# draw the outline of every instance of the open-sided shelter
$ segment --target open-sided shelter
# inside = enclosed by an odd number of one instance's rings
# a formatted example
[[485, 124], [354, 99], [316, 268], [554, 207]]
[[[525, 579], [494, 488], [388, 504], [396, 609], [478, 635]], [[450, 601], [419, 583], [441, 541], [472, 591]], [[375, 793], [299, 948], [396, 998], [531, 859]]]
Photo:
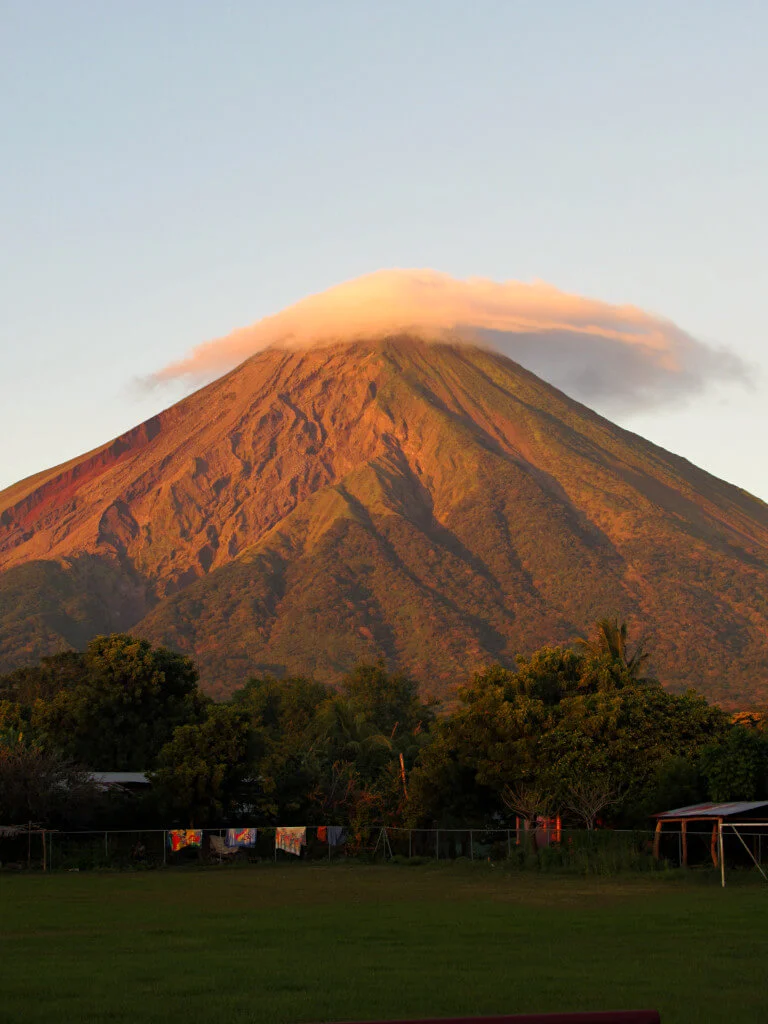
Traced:
[[715, 867], [720, 865], [723, 849], [723, 825], [730, 825], [733, 833], [738, 836], [752, 858], [759, 866], [759, 855], [756, 850], [750, 851], [739, 834], [738, 826], [752, 824], [755, 831], [750, 833], [753, 843], [764, 832], [768, 833], [768, 801], [738, 801], [722, 803], [707, 802], [673, 809], [655, 814], [656, 824], [654, 840], [654, 856], [659, 859], [663, 829], [667, 826], [668, 830], [679, 834], [681, 842], [681, 865], [686, 866], [689, 861], [690, 838], [704, 838], [709, 844], [710, 856]]

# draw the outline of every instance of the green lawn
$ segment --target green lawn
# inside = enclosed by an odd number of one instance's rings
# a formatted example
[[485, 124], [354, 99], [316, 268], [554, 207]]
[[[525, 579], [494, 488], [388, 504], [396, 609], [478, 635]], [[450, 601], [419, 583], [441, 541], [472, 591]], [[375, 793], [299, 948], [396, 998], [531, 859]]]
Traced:
[[609, 1008], [660, 1008], [665, 1024], [768, 1020], [768, 889], [749, 884], [726, 889], [673, 877], [643, 877], [604, 881], [509, 872], [484, 866], [296, 866], [151, 871], [121, 874], [0, 875], [0, 1021], [32, 1022], [225, 1020], [299, 1022]]

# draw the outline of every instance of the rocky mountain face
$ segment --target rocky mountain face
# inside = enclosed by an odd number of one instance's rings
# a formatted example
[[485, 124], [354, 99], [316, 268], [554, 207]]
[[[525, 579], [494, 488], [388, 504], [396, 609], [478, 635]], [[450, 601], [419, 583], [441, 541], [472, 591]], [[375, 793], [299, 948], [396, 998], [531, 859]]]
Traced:
[[223, 696], [255, 673], [310, 673], [332, 681], [359, 660], [381, 657], [442, 693], [490, 660], [512, 663], [515, 652], [569, 639], [601, 615], [617, 612], [651, 640], [654, 668], [668, 686], [695, 688], [730, 706], [760, 703], [768, 694], [768, 505], [595, 414], [502, 356], [464, 344], [431, 343], [406, 336], [299, 350], [265, 349], [228, 374], [108, 445], [0, 492], [0, 671], [62, 648], [83, 646], [96, 633], [126, 629], [193, 655], [209, 692]]

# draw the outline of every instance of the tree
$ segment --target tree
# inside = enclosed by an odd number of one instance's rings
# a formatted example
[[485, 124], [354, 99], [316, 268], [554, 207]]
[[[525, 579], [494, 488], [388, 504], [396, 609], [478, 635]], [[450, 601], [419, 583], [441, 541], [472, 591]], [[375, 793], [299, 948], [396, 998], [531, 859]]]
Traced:
[[49, 700], [63, 690], [70, 689], [82, 681], [86, 673], [85, 656], [81, 652], [68, 651], [49, 656], [43, 657], [39, 665], [22, 667], [8, 674], [0, 677], [0, 697], [14, 701], [28, 709], [38, 700]]
[[432, 709], [420, 702], [417, 684], [403, 675], [387, 672], [384, 661], [373, 664], [360, 664], [342, 680], [340, 688], [352, 708], [358, 712], [380, 732], [388, 735], [400, 731], [409, 731], [418, 726], [424, 727], [433, 717]]
[[645, 792], [634, 810], [634, 817], [638, 820], [647, 820], [653, 813], [690, 805], [704, 801], [707, 796], [706, 784], [699, 769], [696, 756], [693, 752], [688, 756], [674, 756], [662, 761], [645, 788]]
[[519, 783], [511, 786], [505, 786], [502, 792], [502, 798], [505, 805], [517, 816], [534, 825], [539, 817], [548, 817], [556, 810], [552, 793], [540, 787], [523, 783]]
[[437, 820], [445, 827], [472, 823], [483, 824], [504, 805], [500, 795], [506, 787], [537, 784], [541, 763], [539, 752], [541, 738], [551, 727], [555, 708], [541, 699], [522, 692], [514, 672], [494, 666], [475, 675], [471, 685], [458, 689], [460, 704], [450, 716], [436, 721], [430, 732], [432, 741], [419, 753], [411, 777], [411, 805], [409, 816], [412, 824]]
[[523, 783], [519, 783], [512, 786], [505, 786], [502, 792], [502, 799], [507, 808], [524, 821], [525, 832], [529, 836], [533, 852], [536, 850], [536, 828], [540, 817], [548, 817], [554, 812], [554, 802], [552, 793], [538, 786]]
[[21, 735], [12, 740], [0, 740], [0, 822], [22, 824], [30, 821], [44, 825], [71, 823], [89, 817], [103, 800], [103, 795], [87, 771], [54, 751], [47, 751], [36, 745], [26, 743]]
[[365, 777], [374, 777], [382, 765], [393, 756], [394, 747], [393, 740], [379, 731], [376, 724], [369, 719], [353, 705], [340, 697], [328, 699], [318, 710], [315, 726], [317, 749], [330, 761], [341, 760], [354, 762]]
[[707, 746], [702, 752], [699, 766], [708, 788], [711, 799], [719, 802], [735, 800], [756, 800], [768, 797], [768, 740], [763, 733], [735, 725], [729, 731], [724, 742]]
[[459, 690], [460, 704], [451, 716], [435, 724], [433, 743], [422, 752], [412, 773], [413, 821], [435, 818], [445, 823], [483, 822], [509, 804], [502, 797], [519, 786], [550, 794], [554, 802], [563, 804], [576, 785], [594, 793], [608, 779], [621, 790], [622, 800], [609, 806], [614, 817], [628, 822], [645, 819], [645, 801], [661, 766], [676, 757], [696, 761], [705, 745], [720, 742], [729, 728], [726, 714], [693, 693], [676, 696], [658, 687], [627, 680], [595, 690], [584, 682], [592, 670], [589, 659], [576, 653], [546, 648], [519, 662], [519, 673], [493, 667], [475, 677], [472, 684]]
[[659, 769], [675, 757], [695, 761], [706, 745], [722, 740], [729, 726], [725, 713], [694, 693], [675, 695], [656, 687], [638, 685], [568, 698], [562, 702], [552, 728], [541, 738], [540, 751], [543, 772], [554, 789], [564, 796], [575, 782], [601, 786], [608, 777], [623, 792], [620, 810], [634, 821], [642, 816], [648, 792], [655, 787]]
[[613, 783], [609, 777], [586, 780], [580, 779], [573, 782], [567, 787], [563, 801], [564, 807], [572, 812], [584, 825], [586, 829], [590, 831], [594, 829], [597, 817], [603, 811], [617, 803], [620, 797], [620, 788]]
[[27, 723], [24, 716], [24, 709], [21, 705], [13, 701], [0, 699], [0, 744], [4, 741], [7, 743], [14, 742], [24, 734], [27, 728]]
[[330, 813], [336, 819], [346, 820], [359, 833], [372, 826], [399, 821], [406, 796], [401, 777], [400, 756], [409, 750], [409, 733], [393, 729], [389, 736], [380, 731], [377, 723], [366, 717], [359, 707], [339, 696], [327, 700], [318, 711], [316, 722], [316, 740], [313, 746], [318, 776], [312, 799], [325, 821]]
[[372, 820], [385, 815], [389, 821], [401, 814], [404, 796], [400, 758], [407, 773], [428, 738], [428, 723], [434, 718], [431, 707], [422, 703], [411, 680], [387, 672], [383, 664], [358, 666], [341, 684], [341, 694], [308, 679], [252, 679], [233, 699], [233, 705], [248, 714], [250, 728], [251, 776], [260, 780], [253, 801], [263, 819], [284, 823], [327, 822], [330, 816], [347, 822], [363, 813]]
[[49, 700], [38, 699], [33, 706], [32, 723], [46, 745], [93, 769], [110, 770], [146, 770], [152, 766], [163, 744], [167, 742], [176, 726], [199, 719], [206, 702], [197, 688], [198, 674], [190, 659], [126, 634], [96, 637], [89, 645], [83, 659], [83, 673]]
[[574, 641], [578, 651], [582, 653], [588, 663], [589, 669], [584, 675], [582, 686], [591, 678], [594, 690], [631, 684], [655, 683], [654, 679], [642, 675], [643, 667], [650, 657], [641, 640], [630, 651], [627, 622], [605, 617], [598, 620], [588, 638], [578, 637]]
[[259, 780], [251, 801], [263, 820], [281, 824], [303, 823], [309, 820], [321, 772], [318, 760], [316, 718], [319, 709], [332, 693], [327, 686], [303, 677], [279, 679], [266, 677], [252, 679], [233, 698], [232, 707], [243, 711], [249, 722], [249, 744], [250, 776]]
[[211, 706], [203, 722], [176, 727], [172, 738], [160, 751], [157, 766], [151, 777], [159, 802], [188, 823], [190, 827], [206, 825], [227, 815], [234, 807], [249, 767], [248, 756], [249, 727], [247, 717], [241, 709], [225, 706]]
[[517, 671], [511, 674], [507, 684], [511, 692], [537, 700], [548, 706], [558, 705], [565, 697], [581, 692], [584, 658], [576, 652], [560, 647], [545, 647], [536, 651], [529, 657], [518, 655], [516, 659]]

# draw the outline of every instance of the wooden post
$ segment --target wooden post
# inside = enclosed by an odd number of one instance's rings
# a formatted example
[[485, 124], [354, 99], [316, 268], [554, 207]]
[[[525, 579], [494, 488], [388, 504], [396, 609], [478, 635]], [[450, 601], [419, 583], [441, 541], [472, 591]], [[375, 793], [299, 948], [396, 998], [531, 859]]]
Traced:
[[660, 856], [660, 841], [663, 822], [660, 818], [656, 823], [653, 847], [653, 855], [656, 860], [658, 860]]
[[42, 842], [42, 851], [43, 855], [42, 862], [43, 872], [47, 872], [47, 839], [46, 832], [44, 829], [41, 834]]
[[681, 866], [687, 867], [688, 854], [687, 839], [687, 821], [683, 820], [681, 823]]
[[722, 818], [718, 818], [719, 853], [721, 876], [721, 884], [724, 888], [726, 884], [725, 875], [725, 869], [724, 846], [722, 826]]

